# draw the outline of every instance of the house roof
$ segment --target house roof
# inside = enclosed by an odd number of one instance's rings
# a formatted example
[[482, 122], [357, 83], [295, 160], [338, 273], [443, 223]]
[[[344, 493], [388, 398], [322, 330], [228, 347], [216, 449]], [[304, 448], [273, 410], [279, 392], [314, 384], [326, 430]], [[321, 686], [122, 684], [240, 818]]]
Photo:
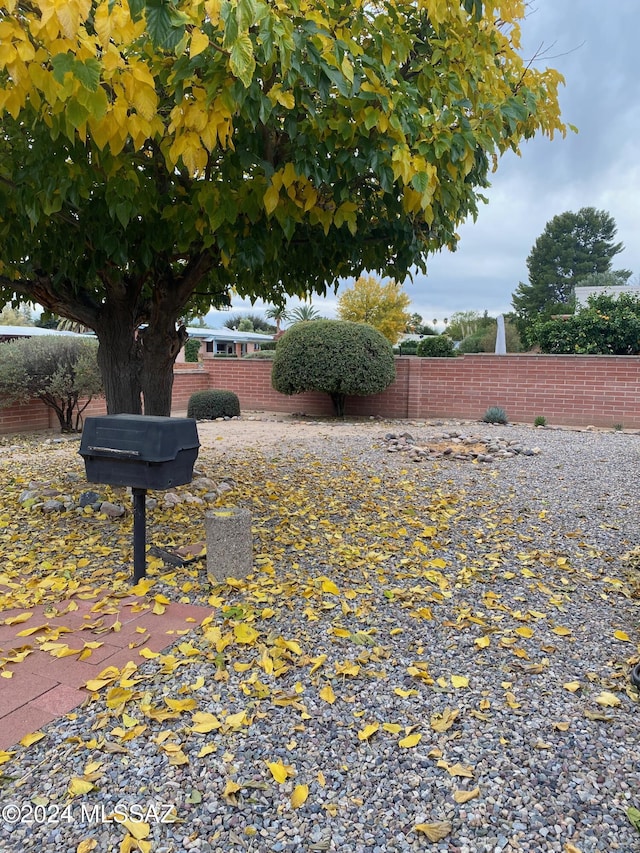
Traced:
[[187, 332], [190, 337], [206, 341], [241, 343], [262, 343], [273, 340], [273, 335], [250, 332], [243, 332], [227, 328], [217, 329], [201, 327], [187, 327]]
[[88, 335], [69, 331], [59, 331], [35, 326], [19, 325], [0, 325], [0, 338], [32, 337], [39, 336], [64, 336], [85, 337]]

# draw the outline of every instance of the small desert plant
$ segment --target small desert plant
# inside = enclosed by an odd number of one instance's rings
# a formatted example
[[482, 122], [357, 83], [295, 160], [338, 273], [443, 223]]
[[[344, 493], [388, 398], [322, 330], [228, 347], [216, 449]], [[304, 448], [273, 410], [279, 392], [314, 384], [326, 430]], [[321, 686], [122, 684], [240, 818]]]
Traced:
[[234, 392], [223, 390], [205, 390], [193, 393], [189, 399], [187, 412], [187, 416], [199, 420], [210, 420], [222, 417], [232, 417], [240, 415], [240, 406], [238, 397]]
[[620, 423], [616, 423], [615, 425], [614, 423], [613, 429], [616, 431], [622, 431], [623, 429], [623, 425]]
[[546, 426], [547, 422], [546, 417], [540, 415], [535, 418], [534, 422], [534, 426], [538, 427], [542, 427]]
[[483, 416], [482, 420], [487, 423], [507, 424], [508, 422], [507, 416], [505, 410], [497, 406], [492, 406], [487, 409]]

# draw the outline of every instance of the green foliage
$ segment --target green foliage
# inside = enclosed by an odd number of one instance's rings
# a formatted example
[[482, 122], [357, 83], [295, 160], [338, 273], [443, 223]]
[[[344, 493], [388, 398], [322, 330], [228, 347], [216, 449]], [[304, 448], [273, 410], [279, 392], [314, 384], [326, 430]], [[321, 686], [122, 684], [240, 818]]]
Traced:
[[234, 417], [240, 415], [240, 406], [238, 397], [234, 392], [223, 390], [204, 390], [193, 393], [189, 398], [187, 412], [187, 416], [199, 420], [211, 420], [222, 417]]
[[260, 352], [271, 351], [275, 351], [277, 344], [276, 340], [270, 340], [260, 344]]
[[319, 311], [312, 304], [302, 303], [286, 313], [286, 319], [292, 323], [302, 322], [321, 319]]
[[189, 338], [185, 343], [184, 347], [185, 361], [189, 363], [196, 363], [198, 360], [198, 356], [202, 343], [198, 338]]
[[483, 416], [482, 420], [487, 423], [508, 424], [507, 414], [503, 408], [496, 406], [492, 406], [487, 409]]
[[547, 425], [547, 420], [545, 416], [540, 415], [535, 417], [534, 422], [534, 426], [537, 427], [543, 427]]
[[399, 355], [416, 355], [419, 341], [414, 340], [400, 341], [394, 349], [394, 353], [396, 353]]
[[640, 354], [640, 300], [636, 295], [624, 293], [617, 298], [608, 294], [592, 295], [587, 302], [587, 306], [578, 310], [575, 315], [562, 319], [538, 321], [531, 330], [531, 338], [538, 343], [542, 352], [560, 354], [598, 354], [631, 355]]
[[272, 386], [280, 393], [291, 395], [307, 391], [319, 391], [330, 395], [337, 415], [344, 416], [345, 398], [350, 395], [363, 396], [381, 392], [395, 380], [395, 366], [391, 344], [382, 334], [369, 325], [338, 320], [317, 320], [294, 324], [278, 341], [272, 371]]
[[0, 407], [16, 402], [24, 402], [37, 397], [56, 412], [62, 432], [72, 432], [80, 430], [82, 413], [92, 398], [103, 393], [101, 377], [97, 361], [97, 341], [89, 339], [71, 336], [44, 336], [17, 339], [0, 345]]
[[445, 335], [438, 335], [425, 338], [418, 343], [417, 350], [417, 355], [421, 357], [455, 357], [456, 353], [451, 338]]
[[[556, 216], [547, 223], [543, 232], [536, 241], [527, 259], [529, 284], [519, 283], [512, 297], [512, 303], [518, 317], [518, 328], [527, 344], [531, 343], [529, 331], [534, 323], [548, 319], [554, 314], [572, 313], [574, 303], [574, 290], [581, 280], [593, 274], [610, 272], [613, 257], [623, 250], [623, 244], [614, 242], [617, 229], [614, 219], [605, 211], [588, 207], [580, 209], [577, 213], [568, 211]], [[620, 271], [620, 275], [625, 276], [627, 271]]]

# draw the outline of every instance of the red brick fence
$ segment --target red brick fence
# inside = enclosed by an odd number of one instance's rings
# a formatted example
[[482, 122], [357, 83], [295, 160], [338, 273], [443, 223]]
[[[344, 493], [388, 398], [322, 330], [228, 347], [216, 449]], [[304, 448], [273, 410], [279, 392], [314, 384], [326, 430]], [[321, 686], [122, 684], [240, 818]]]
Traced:
[[[537, 354], [489, 355], [463, 355], [455, 359], [437, 358], [397, 357], [397, 379], [385, 392], [367, 397], [352, 397], [347, 400], [347, 415], [418, 419], [439, 417], [444, 418], [480, 419], [489, 406], [501, 406], [511, 422], [533, 422], [536, 416], [544, 416], [549, 424], [564, 425], [640, 428], [640, 356], [553, 356]], [[288, 397], [273, 391], [270, 380], [271, 364], [268, 360], [236, 359], [205, 359], [203, 364], [192, 367], [186, 364], [176, 366], [173, 399], [173, 413], [185, 413], [190, 395], [197, 390], [216, 388], [234, 391], [240, 399], [241, 410], [300, 412], [310, 415], [332, 415], [330, 398], [325, 394], [309, 393]], [[0, 434], [57, 428], [57, 419], [41, 402], [35, 401], [29, 404], [0, 410]], [[104, 413], [104, 401], [93, 401], [85, 414]]]

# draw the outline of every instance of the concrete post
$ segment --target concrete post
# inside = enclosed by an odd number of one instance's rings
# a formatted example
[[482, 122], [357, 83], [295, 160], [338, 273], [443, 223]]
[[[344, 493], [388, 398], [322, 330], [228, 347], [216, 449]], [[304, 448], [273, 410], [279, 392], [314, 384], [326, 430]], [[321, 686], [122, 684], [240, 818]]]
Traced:
[[251, 530], [251, 515], [248, 510], [237, 508], [220, 508], [207, 511], [205, 515], [205, 526], [207, 546], [207, 569], [210, 580], [214, 583], [224, 582], [228, 577], [240, 579], [245, 578], [253, 569], [253, 546]]

